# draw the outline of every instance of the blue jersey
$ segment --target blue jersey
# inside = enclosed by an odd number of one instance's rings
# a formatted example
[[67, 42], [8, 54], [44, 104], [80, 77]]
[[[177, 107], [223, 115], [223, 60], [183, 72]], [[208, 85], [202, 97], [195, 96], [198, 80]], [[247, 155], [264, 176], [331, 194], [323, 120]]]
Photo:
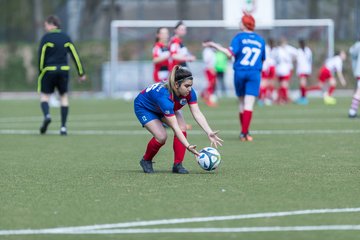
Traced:
[[231, 43], [230, 50], [234, 56], [235, 60], [233, 66], [234, 70], [250, 70], [262, 71], [262, 64], [265, 59], [265, 42], [263, 38], [257, 34], [253, 32], [250, 33], [246, 32], [241, 32], [234, 37]]
[[135, 108], [141, 108], [145, 110], [165, 116], [170, 116], [174, 115], [176, 111], [180, 109], [187, 104], [192, 104], [197, 103], [197, 97], [195, 92], [193, 88], [188, 96], [182, 97], [178, 97], [169, 93], [169, 91], [164, 85], [164, 83], [157, 83], [150, 86], [139, 93], [134, 102], [135, 104]]

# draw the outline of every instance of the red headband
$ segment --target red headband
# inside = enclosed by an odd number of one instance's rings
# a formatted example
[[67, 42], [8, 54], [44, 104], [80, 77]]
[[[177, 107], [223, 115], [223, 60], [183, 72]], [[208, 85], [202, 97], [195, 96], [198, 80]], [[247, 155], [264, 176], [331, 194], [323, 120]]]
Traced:
[[255, 20], [252, 15], [246, 14], [244, 14], [244, 15], [241, 20], [242, 20], [242, 23], [248, 30], [253, 31], [255, 27]]

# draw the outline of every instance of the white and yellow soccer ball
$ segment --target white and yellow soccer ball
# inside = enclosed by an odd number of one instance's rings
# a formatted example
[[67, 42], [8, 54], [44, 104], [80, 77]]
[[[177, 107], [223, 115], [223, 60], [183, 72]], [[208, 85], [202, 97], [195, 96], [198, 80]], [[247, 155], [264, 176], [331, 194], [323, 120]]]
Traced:
[[210, 147], [204, 147], [200, 152], [199, 151], [200, 155], [196, 157], [198, 163], [201, 168], [207, 171], [211, 171], [216, 169], [219, 165], [221, 161], [221, 156], [217, 149]]

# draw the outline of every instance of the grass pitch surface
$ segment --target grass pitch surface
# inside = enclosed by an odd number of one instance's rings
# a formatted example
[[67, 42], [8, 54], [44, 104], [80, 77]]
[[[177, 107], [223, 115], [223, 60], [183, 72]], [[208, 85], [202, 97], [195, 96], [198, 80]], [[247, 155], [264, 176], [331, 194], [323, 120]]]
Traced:
[[[194, 222], [137, 226], [129, 229], [190, 229], [185, 233], [115, 233], [45, 234], [35, 233], [26, 235], [4, 234], [4, 230], [40, 229], [108, 224], [170, 219], [222, 216], [316, 209], [360, 208], [360, 119], [347, 119], [347, 110], [351, 98], [343, 98], [334, 106], [324, 106], [320, 99], [312, 99], [308, 106], [289, 105], [285, 106], [256, 107], [251, 128], [254, 142], [240, 142], [236, 99], [221, 99], [219, 108], [210, 108], [199, 103], [213, 130], [220, 130], [220, 137], [224, 139], [224, 145], [218, 149], [223, 157], [219, 169], [213, 172], [203, 171], [190, 154], [186, 153], [184, 166], [190, 171], [190, 175], [177, 175], [171, 173], [173, 157], [172, 146], [173, 133], [168, 131], [168, 141], [155, 158], [154, 168], [157, 174], [147, 175], [142, 172], [139, 163], [147, 143], [151, 136], [138, 122], [133, 112], [132, 102], [117, 100], [88, 100], [72, 99], [68, 124], [68, 137], [59, 136], [59, 109], [51, 108], [52, 120], [48, 134], [40, 137], [38, 130], [42, 120], [38, 101], [33, 100], [23, 101], [4, 100], [0, 102], [0, 239], [215, 239], [355, 239], [360, 235], [360, 230], [302, 230], [260, 231], [260, 227], [328, 226], [360, 226], [360, 212], [323, 213], [241, 219]], [[209, 145], [209, 140], [193, 120], [186, 106], [184, 112], [185, 117], [194, 128], [188, 132], [189, 142], [201, 148]], [[252, 228], [253, 232], [205, 232], [190, 233], [191, 229], [210, 229], [241, 228]]]

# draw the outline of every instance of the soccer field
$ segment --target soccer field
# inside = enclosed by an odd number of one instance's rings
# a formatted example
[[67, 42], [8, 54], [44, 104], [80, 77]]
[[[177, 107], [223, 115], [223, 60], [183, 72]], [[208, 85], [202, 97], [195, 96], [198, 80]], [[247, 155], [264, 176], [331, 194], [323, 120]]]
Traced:
[[[0, 100], [0, 239], [18, 240], [23, 239], [57, 240], [64, 239], [258, 239], [358, 239], [360, 234], [360, 120], [347, 118], [347, 110], [351, 98], [339, 98], [336, 106], [325, 106], [320, 99], [311, 99], [309, 106], [290, 105], [256, 108], [251, 128], [254, 142], [239, 142], [239, 126], [237, 118], [237, 103], [235, 99], [221, 99], [219, 108], [209, 108], [201, 103], [201, 108], [214, 130], [219, 130], [225, 144], [219, 148], [222, 158], [221, 166], [213, 172], [206, 172], [198, 166], [193, 156], [186, 152], [184, 165], [191, 173], [187, 175], [178, 175], [171, 173], [172, 161], [172, 141], [173, 135], [170, 131], [168, 140], [155, 159], [155, 174], [149, 175], [144, 174], [139, 164], [150, 136], [146, 130], [142, 129], [133, 112], [132, 102], [117, 100], [72, 99], [68, 127], [68, 137], [59, 136], [59, 109], [51, 108], [53, 121], [49, 128], [49, 134], [41, 136], [37, 133], [42, 120], [38, 100]], [[190, 116], [186, 106], [183, 111], [188, 121], [194, 128], [188, 132], [189, 141], [200, 149], [209, 145], [208, 139]]]

